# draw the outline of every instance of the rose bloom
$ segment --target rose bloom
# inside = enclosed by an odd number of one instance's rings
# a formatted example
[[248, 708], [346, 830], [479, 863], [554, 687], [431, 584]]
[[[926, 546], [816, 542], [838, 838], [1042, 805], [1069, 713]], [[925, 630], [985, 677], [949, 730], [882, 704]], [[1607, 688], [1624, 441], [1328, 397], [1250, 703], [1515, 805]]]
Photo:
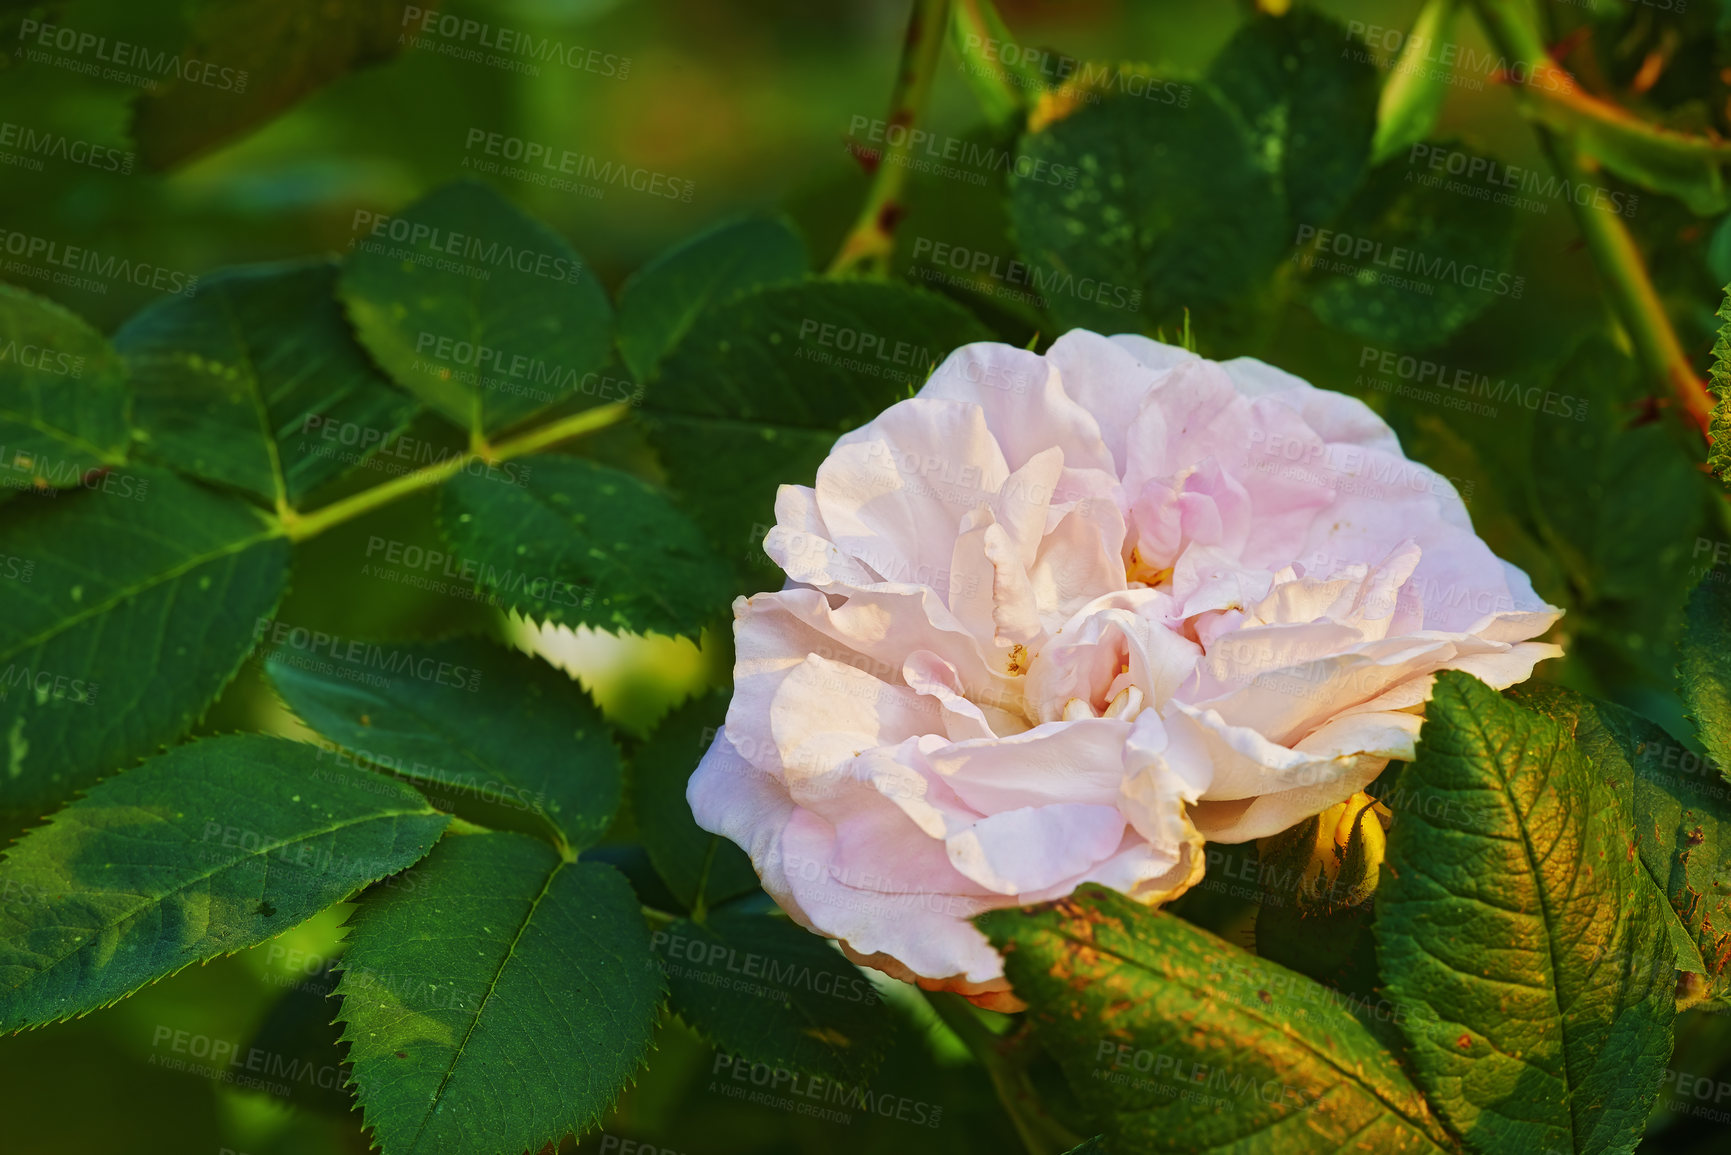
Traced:
[[810, 487], [782, 485], [764, 549], [789, 577], [785, 589], [735, 601], [736, 687], [724, 728], [692, 776], [687, 795], [699, 823], [747, 849], [769, 894], [802, 926], [838, 940], [853, 961], [991, 1006], [1016, 1008], [996, 952], [969, 920], [982, 911], [1060, 898], [1087, 881], [1154, 905], [1176, 897], [1203, 877], [1205, 840], [1239, 842], [1276, 833], [1359, 792], [1394, 758], [1410, 760], [1435, 672], [1458, 668], [1500, 689], [1523, 680], [1558, 647], [1533, 641], [1561, 616], [1474, 534], [1465, 505], [1449, 481], [1404, 457], [1394, 432], [1363, 403], [1245, 357], [1219, 364], [1145, 338], [1071, 331], [1043, 356], [992, 342], [957, 349], [918, 392], [838, 440]]

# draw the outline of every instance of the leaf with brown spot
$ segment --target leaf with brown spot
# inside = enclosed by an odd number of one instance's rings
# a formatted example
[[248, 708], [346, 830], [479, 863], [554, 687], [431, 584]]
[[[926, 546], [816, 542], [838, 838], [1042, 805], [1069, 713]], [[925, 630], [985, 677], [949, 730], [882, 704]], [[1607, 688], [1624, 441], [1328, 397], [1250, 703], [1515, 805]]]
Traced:
[[1100, 887], [1086, 885], [1066, 900], [1024, 911], [995, 911], [975, 920], [1006, 958], [1006, 970], [1018, 995], [1030, 1004], [1035, 1035], [1056, 1059], [1112, 1151], [1209, 1153], [1374, 1151], [1426, 1153], [1453, 1152], [1455, 1147], [1394, 1058], [1349, 1009], [1345, 996], [1264, 959], [1248, 954], [1190, 923]]

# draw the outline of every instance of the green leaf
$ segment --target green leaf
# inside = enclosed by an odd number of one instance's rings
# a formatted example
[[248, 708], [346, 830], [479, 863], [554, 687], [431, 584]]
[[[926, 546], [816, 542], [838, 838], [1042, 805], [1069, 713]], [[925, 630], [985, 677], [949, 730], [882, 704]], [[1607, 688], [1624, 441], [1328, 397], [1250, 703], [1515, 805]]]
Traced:
[[250, 504], [194, 486], [163, 470], [142, 468], [106, 476], [90, 490], [50, 500], [18, 501], [0, 511], [7, 553], [35, 563], [31, 582], [0, 582], [0, 732], [8, 756], [0, 783], [0, 807], [35, 817], [97, 779], [183, 735], [235, 673], [254, 644], [258, 623], [272, 614], [286, 587], [289, 547]]
[[751, 1061], [858, 1084], [870, 1077], [889, 1043], [893, 1022], [871, 982], [827, 941], [776, 915], [729, 910], [711, 912], [701, 924], [684, 918], [654, 932], [651, 942], [667, 972], [672, 1006], [686, 1023], [717, 1045]]
[[665, 983], [634, 894], [619, 873], [601, 863], [567, 863], [541, 841], [514, 833], [484, 833], [447, 837], [396, 889], [369, 892], [350, 922], [339, 992], [351, 1065], [365, 1119], [385, 1154], [533, 1151], [594, 1125], [646, 1057]]
[[129, 438], [126, 368], [105, 339], [80, 318], [56, 304], [13, 287], [0, 285], [0, 470], [8, 487], [74, 487], [89, 471], [125, 462]]
[[343, 677], [318, 665], [271, 657], [269, 675], [288, 706], [316, 731], [362, 760], [442, 791], [463, 793], [537, 815], [566, 850], [578, 850], [597, 841], [613, 819], [621, 794], [621, 758], [601, 714], [582, 687], [565, 674], [528, 655], [474, 638], [395, 645], [408, 669], [447, 676], [393, 678], [384, 687]]
[[1712, 351], [1713, 361], [1710, 371], [1712, 390], [1717, 398], [1711, 414], [1707, 465], [1710, 471], [1723, 482], [1731, 486], [1731, 284], [1722, 289], [1721, 303], [1715, 316], [1719, 322]]
[[1419, 182], [1412, 167], [1394, 162], [1375, 168], [1340, 217], [1340, 229], [1299, 230], [1291, 258], [1306, 274], [1306, 297], [1311, 308], [1322, 321], [1353, 336], [1407, 350], [1433, 347], [1498, 301], [1521, 299], [1527, 279], [1513, 268], [1514, 211], [1488, 208], [1483, 202]]
[[697, 528], [654, 487], [628, 474], [575, 457], [544, 455], [519, 460], [527, 479], [521, 487], [466, 473], [451, 480], [440, 491], [440, 524], [471, 580], [512, 609], [542, 621], [592, 625], [608, 630], [696, 636], [704, 625], [724, 612], [728, 599], [727, 576]]
[[465, 180], [441, 187], [395, 216], [378, 218], [354, 245], [341, 275], [339, 292], [361, 341], [397, 383], [466, 430], [491, 433], [579, 392], [599, 393], [586, 378], [604, 366], [610, 353], [612, 316], [607, 295], [570, 245], [559, 234], [522, 212], [488, 186]]
[[681, 339], [701, 312], [738, 294], [759, 287], [804, 279], [810, 266], [805, 243], [791, 223], [780, 217], [747, 219], [725, 223], [688, 240], [644, 265], [619, 289], [617, 339], [624, 363], [640, 381], [647, 379], [665, 354]]
[[1731, 961], [1731, 786], [1720, 779], [1713, 764], [1670, 738], [1658, 725], [1622, 707], [1541, 683], [1528, 683], [1510, 693], [1522, 705], [1561, 722], [1600, 775], [1615, 781], [1632, 780], [1632, 804], [1638, 856], [1647, 875], [1669, 904], [1672, 916], [1664, 921], [1672, 939], [1678, 969], [1705, 976], [1710, 994], [1727, 988], [1726, 964]]
[[[1693, 546], [1704, 492], [1711, 490], [1662, 424], [1628, 425], [1628, 408], [1645, 394], [1636, 366], [1607, 337], [1595, 336], [1583, 342], [1558, 369], [1546, 390], [1549, 395], [1573, 397], [1576, 417], [1564, 417], [1557, 408], [1534, 416], [1531, 455], [1532, 504], [1546, 539], [1577, 587], [1593, 597], [1659, 601], [1666, 606], [1663, 617], [1672, 618], [1690, 579]], [[1632, 476], [1642, 479], [1639, 487], [1627, 483]]]
[[356, 67], [394, 56], [404, 24], [402, 0], [353, 0], [337, 6], [314, 0], [205, 0], [193, 15], [190, 41], [178, 54], [187, 65], [138, 97], [132, 134], [147, 165], [163, 169], [220, 145], [264, 123], [315, 90]]
[[1367, 167], [1376, 114], [1378, 79], [1374, 66], [1363, 56], [1363, 46], [1341, 23], [1315, 10], [1298, 5], [1279, 17], [1259, 14], [1243, 25], [1212, 63], [1207, 76], [1250, 126], [1253, 149], [1281, 183], [1293, 232], [1301, 224], [1319, 226], [1331, 220], [1349, 198]]
[[1675, 971], [1662, 901], [1636, 864], [1628, 778], [1576, 748], [1565, 725], [1514, 704], [1464, 673], [1446, 672], [1437, 678], [1414, 760], [1404, 768], [1397, 788], [1407, 797], [1438, 796], [1450, 805], [1404, 808], [1389, 836], [1387, 874], [1377, 895], [1376, 947], [1387, 993], [1408, 1012], [1397, 1021], [1409, 1041], [1409, 1062], [1435, 1109], [1476, 1150], [1628, 1151], [1638, 1140], [1670, 1055]]
[[254, 735], [232, 735], [186, 744], [100, 783], [11, 848], [0, 866], [0, 890], [17, 899], [0, 905], [0, 1031], [54, 1022], [107, 1005], [196, 961], [257, 945], [344, 899], [368, 884], [404, 869], [427, 853], [448, 821], [412, 789], [375, 776], [350, 780], [321, 774], [320, 752], [312, 746]]
[[730, 694], [718, 691], [682, 705], [660, 724], [653, 736], [638, 749], [631, 762], [630, 801], [639, 836], [655, 868], [674, 896], [690, 909], [700, 904], [710, 908], [758, 888], [758, 878], [748, 856], [734, 842], [699, 828], [685, 796], [689, 778], [724, 723]]
[[1731, 766], [1731, 587], [1717, 579], [1719, 571], [1710, 571], [1691, 594], [1685, 611], [1677, 676], [1678, 689], [1703, 745], [1722, 774]]
[[1108, 1150], [1105, 1145], [1103, 1136], [1094, 1136], [1081, 1144], [1071, 1149], [1066, 1155], [1109, 1155]]
[[1437, 45], [1450, 43], [1451, 29], [1460, 0], [1425, 0], [1404, 40], [1399, 55], [1391, 65], [1380, 95], [1371, 161], [1378, 165], [1427, 138], [1436, 124], [1452, 78], [1452, 68], [1427, 59]]
[[[1177, 323], [1181, 309], [1222, 305], [1267, 276], [1292, 237], [1281, 187], [1257, 138], [1235, 108], [1208, 84], [1163, 82], [1130, 68], [1106, 73], [1119, 79], [1119, 88], [1149, 93], [1142, 97], [1115, 90], [1048, 125], [1024, 135], [1010, 186], [1011, 217], [1023, 260], [1039, 274], [1033, 287], [1049, 300], [1054, 317], [1062, 327], [1084, 326], [1108, 333], [1134, 329], [1138, 303], [1147, 326]], [[1037, 177], [1061, 166], [1079, 171], [1074, 188]], [[1101, 72], [1100, 65], [1085, 65], [1083, 75]]]
[[1111, 1148], [1140, 1152], [1445, 1152], [1454, 1147], [1396, 1061], [1348, 1008], [1349, 998], [1242, 950], [1170, 914], [1152, 909], [1091, 883], [1055, 904], [986, 913], [975, 921], [1004, 955], [1007, 974], [1017, 994], [1029, 1003], [1034, 1034], [1054, 1056]]
[[960, 305], [898, 282], [816, 281], [759, 290], [702, 313], [647, 386], [644, 407], [651, 438], [675, 488], [731, 560], [757, 566], [753, 576], [761, 580], [769, 566], [760, 545], [774, 519], [774, 495], [780, 483], [810, 483], [839, 435], [866, 422], [925, 382], [930, 370], [958, 346], [993, 336]]
[[[115, 347], [126, 357], [137, 391], [137, 421], [147, 439], [145, 454], [196, 478], [236, 487], [272, 503], [295, 505], [318, 485], [345, 474], [405, 428], [419, 406], [385, 380], [355, 341], [334, 295], [338, 265], [325, 259], [226, 270], [202, 279], [196, 297], [167, 297], [131, 318], [115, 336]], [[327, 440], [320, 435], [329, 426], [345, 434], [342, 440]]]

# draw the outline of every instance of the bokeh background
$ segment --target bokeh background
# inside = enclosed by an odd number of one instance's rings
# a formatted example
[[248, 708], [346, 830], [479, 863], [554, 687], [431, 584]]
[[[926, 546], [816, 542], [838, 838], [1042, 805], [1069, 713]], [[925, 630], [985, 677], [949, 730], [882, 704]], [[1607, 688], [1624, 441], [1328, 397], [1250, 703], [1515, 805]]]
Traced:
[[[133, 138], [136, 88], [30, 60], [26, 21], [44, 20], [158, 47], [182, 43], [198, 6], [170, 0], [75, 0], [39, 6], [0, 4], [0, 121], [118, 151], [125, 163], [96, 165], [8, 150], [0, 129], [0, 228], [187, 272], [348, 249], [358, 213], [390, 212], [471, 169], [475, 133], [498, 133], [650, 169], [690, 186], [689, 200], [608, 187], [600, 198], [482, 176], [570, 240], [611, 290], [648, 258], [711, 223], [748, 211], [784, 211], [799, 225], [821, 267], [854, 219], [869, 181], [849, 142], [857, 124], [884, 116], [908, 11], [907, 0], [448, 0], [442, 11], [589, 48], [617, 62], [610, 68], [507, 70], [414, 46], [338, 79], [252, 133], [159, 172]], [[1511, 207], [1466, 200], [1457, 207], [1470, 227], [1510, 234], [1509, 268], [1525, 281], [1438, 343], [1414, 342], [1433, 361], [1591, 399], [1592, 422], [1563, 421], [1510, 405], [1491, 417], [1393, 397], [1361, 382], [1367, 340], [1327, 325], [1279, 278], [1227, 317], [1197, 318], [1196, 340], [1205, 356], [1256, 355], [1385, 411], [1414, 457], [1457, 482], [1481, 533], [1569, 614], [1562, 639], [1571, 656], [1543, 676], [1627, 703], [1687, 734], [1669, 687], [1673, 632], [1686, 588], [1731, 554], [1724, 501], [1694, 466], [1700, 446], [1628, 354], [1566, 202], [1554, 198]], [[251, 952], [186, 971], [103, 1013], [0, 1041], [0, 1150], [23, 1153], [71, 1151], [301, 1153], [367, 1150], [367, 1141], [337, 1082], [321, 966], [338, 951], [340, 909]], [[918, 1002], [884, 984], [905, 1028], [879, 1082], [943, 1111], [937, 1128], [861, 1118], [846, 1127], [734, 1101], [713, 1089], [712, 1051], [674, 1022], [665, 1026], [651, 1070], [582, 1151], [624, 1151], [627, 1139], [687, 1155], [797, 1151], [1005, 1152], [1015, 1146], [978, 1069]], [[408, 637], [491, 628], [538, 647], [579, 676], [627, 732], [644, 735], [679, 700], [726, 679], [727, 639], [692, 643], [536, 631], [480, 605], [370, 575], [364, 565], [369, 536], [434, 543], [428, 503], [412, 501], [306, 546], [284, 619], [351, 637]], [[1731, 3], [1589, 1], [1543, 5], [1580, 74], [1655, 120], [1699, 132], [1730, 132]], [[999, 9], [1020, 41], [1086, 60], [1140, 60], [1169, 77], [1199, 76], [1255, 6], [1223, 0], [1006, 0]], [[1722, 284], [1731, 279], [1731, 221], [1597, 176], [1606, 189], [1640, 197], [1627, 217], [1686, 349], [1704, 373]], [[915, 175], [896, 267], [969, 305], [1008, 340], [1052, 339], [1041, 315], [1004, 294], [933, 282], [912, 249], [917, 238], [1013, 257], [1002, 172], [980, 183]], [[1731, 1088], [1731, 1031], [1715, 1016], [1680, 1020], [1678, 1057], [1649, 1140], [1652, 1150], [1727, 1150], [1731, 1131], [1688, 1106], [1696, 1078]], [[1450, 83], [1437, 134], [1510, 166], [1545, 168], [1536, 137], [1495, 75], [1480, 72]], [[279, 1098], [163, 1066], [165, 1030], [245, 1046], [256, 1038], [332, 1073]], [[157, 294], [119, 278], [80, 288], [0, 269], [0, 278], [57, 300], [108, 332]], [[953, 55], [940, 67], [929, 113], [932, 131], [975, 139], [987, 130]], [[204, 731], [286, 725], [249, 667], [204, 722]], [[1407, 29], [1419, 6], [1407, 0], [1340, 1], [1314, 7], [1367, 28]], [[627, 428], [603, 433], [588, 450], [654, 475], [653, 457]], [[1464, 50], [1489, 51], [1471, 21], [1452, 33]]]

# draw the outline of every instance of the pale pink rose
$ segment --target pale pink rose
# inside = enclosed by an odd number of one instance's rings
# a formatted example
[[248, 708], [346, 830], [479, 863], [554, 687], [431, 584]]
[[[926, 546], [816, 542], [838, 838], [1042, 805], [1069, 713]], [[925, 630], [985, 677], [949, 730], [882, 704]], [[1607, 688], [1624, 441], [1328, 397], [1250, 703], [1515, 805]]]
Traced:
[[927, 987], [956, 989], [988, 1005], [1013, 1006], [998, 955], [968, 919], [986, 910], [1053, 899], [1094, 881], [1151, 904], [1173, 899], [1203, 876], [1203, 840], [1236, 842], [1275, 833], [1362, 790], [1392, 758], [1410, 758], [1435, 672], [1460, 668], [1499, 688], [1524, 680], [1557, 646], [1531, 642], [1560, 616], [1476, 536], [1454, 485], [1403, 456], [1394, 432], [1364, 404], [1248, 358], [1218, 364], [1138, 336], [1105, 337], [1078, 329], [1040, 355], [989, 342], [956, 350], [917, 394], [838, 440], [811, 487], [781, 486], [765, 550], [788, 575], [787, 588], [735, 602], [736, 688], [724, 729], [695, 772], [687, 794], [699, 823], [748, 850], [767, 890], [802, 926], [839, 940], [851, 958]]

